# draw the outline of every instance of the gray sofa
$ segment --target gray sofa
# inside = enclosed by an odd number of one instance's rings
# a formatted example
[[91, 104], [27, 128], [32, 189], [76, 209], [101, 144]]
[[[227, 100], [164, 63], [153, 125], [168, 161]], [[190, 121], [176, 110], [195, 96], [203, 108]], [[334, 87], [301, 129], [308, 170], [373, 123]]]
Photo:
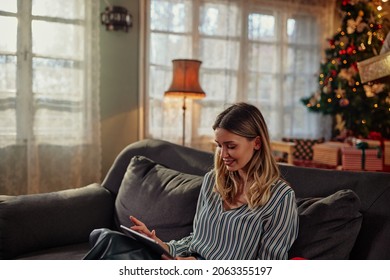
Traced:
[[[90, 248], [88, 243], [89, 233], [96, 228], [106, 227], [117, 230], [120, 224], [129, 224], [128, 215], [137, 216], [145, 221], [164, 240], [181, 238], [191, 231], [196, 202], [203, 175], [213, 167], [213, 154], [200, 151], [159, 140], [142, 140], [128, 146], [119, 154], [103, 182], [89, 185], [81, 188], [43, 194], [12, 196], [0, 196], [0, 259], [81, 259]], [[348, 172], [280, 165], [283, 176], [295, 190], [300, 214], [300, 234], [291, 251], [290, 258], [301, 257], [311, 259], [390, 259], [390, 174], [377, 172]]]

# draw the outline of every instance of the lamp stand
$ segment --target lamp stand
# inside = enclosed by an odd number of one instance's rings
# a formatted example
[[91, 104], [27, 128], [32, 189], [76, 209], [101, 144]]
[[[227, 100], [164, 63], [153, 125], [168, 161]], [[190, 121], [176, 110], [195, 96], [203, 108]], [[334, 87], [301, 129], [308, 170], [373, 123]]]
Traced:
[[183, 99], [183, 104], [182, 108], [183, 112], [183, 116], [182, 133], [182, 145], [185, 146], [185, 121], [186, 105], [186, 96], [184, 96]]

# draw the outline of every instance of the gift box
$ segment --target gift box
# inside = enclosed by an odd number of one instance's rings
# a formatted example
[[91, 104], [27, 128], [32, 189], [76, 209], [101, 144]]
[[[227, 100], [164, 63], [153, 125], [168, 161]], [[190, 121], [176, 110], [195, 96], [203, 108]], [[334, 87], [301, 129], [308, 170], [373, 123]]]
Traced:
[[384, 163], [385, 165], [389, 165], [390, 167], [390, 141], [384, 141]]
[[382, 153], [380, 148], [374, 149], [359, 149], [356, 147], [345, 147], [341, 149], [342, 153], [342, 166], [343, 170], [353, 170], [358, 171], [362, 170], [371, 171], [383, 171], [383, 162]]
[[358, 144], [362, 142], [363, 142], [367, 143], [369, 148], [374, 148], [381, 147], [381, 141], [377, 140], [365, 139], [358, 139], [356, 142], [356, 144]]
[[350, 147], [350, 145], [346, 143], [338, 142], [326, 142], [321, 144], [317, 144], [313, 146], [313, 162], [317, 163], [330, 165], [335, 167], [341, 164], [341, 148], [346, 147]]
[[362, 83], [365, 83], [370, 81], [374, 81], [379, 79], [390, 75], [390, 52], [388, 52], [381, 55], [378, 55], [362, 61], [358, 62], [357, 65]]

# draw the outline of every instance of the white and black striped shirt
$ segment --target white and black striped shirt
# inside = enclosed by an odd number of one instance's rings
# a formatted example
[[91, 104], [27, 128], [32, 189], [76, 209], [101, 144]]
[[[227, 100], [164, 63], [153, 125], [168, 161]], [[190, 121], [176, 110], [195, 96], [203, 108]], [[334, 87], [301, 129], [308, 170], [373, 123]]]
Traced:
[[215, 183], [215, 176], [213, 170], [205, 175], [198, 201], [193, 227], [193, 231], [189, 236], [177, 241], [171, 241], [167, 243], [173, 255], [181, 255], [196, 254], [205, 259], [215, 260], [276, 259], [288, 259], [288, 251], [298, 235], [298, 215], [294, 192], [284, 180], [279, 180], [273, 185], [271, 198], [266, 205], [252, 210], [246, 205], [226, 211], [223, 207], [223, 203], [219, 194], [212, 190]]

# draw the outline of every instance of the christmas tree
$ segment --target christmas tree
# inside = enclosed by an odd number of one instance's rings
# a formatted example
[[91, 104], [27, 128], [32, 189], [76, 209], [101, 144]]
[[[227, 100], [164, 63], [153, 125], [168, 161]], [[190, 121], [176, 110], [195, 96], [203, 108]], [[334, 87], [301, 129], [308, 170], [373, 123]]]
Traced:
[[385, 36], [382, 26], [382, 16], [373, 1], [367, 0], [345, 0], [337, 2], [342, 18], [342, 25], [332, 39], [329, 39], [329, 46], [325, 51], [324, 61], [320, 64], [319, 83], [319, 90], [311, 96], [301, 100], [310, 111], [333, 115], [335, 123], [332, 136], [349, 135], [356, 137], [366, 137], [371, 133], [381, 134], [383, 137], [390, 138], [390, 99], [389, 92], [390, 88], [388, 82], [371, 82], [362, 84], [357, 63], [366, 59], [379, 55]]

